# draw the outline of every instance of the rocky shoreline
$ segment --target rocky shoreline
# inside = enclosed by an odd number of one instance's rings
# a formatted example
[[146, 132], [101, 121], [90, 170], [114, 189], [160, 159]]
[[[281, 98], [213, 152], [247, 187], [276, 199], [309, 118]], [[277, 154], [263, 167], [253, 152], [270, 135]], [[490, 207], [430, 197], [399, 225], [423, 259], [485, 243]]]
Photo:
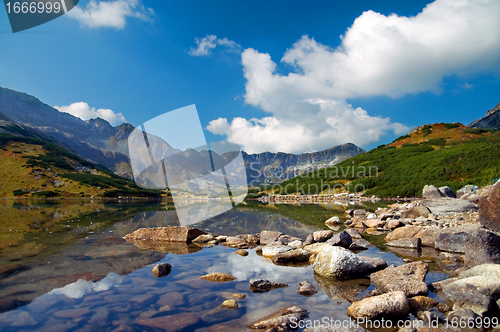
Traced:
[[[340, 218], [333, 217], [324, 222], [331, 230], [316, 231], [303, 239], [278, 232], [264, 230], [257, 234], [243, 234], [235, 236], [218, 235], [187, 227], [176, 227], [140, 229], [124, 237], [135, 244], [140, 242], [143, 248], [172, 247], [179, 246], [211, 247], [219, 244], [236, 249], [237, 255], [246, 256], [250, 248], [271, 264], [294, 266], [312, 265], [316, 280], [338, 280], [345, 283], [354, 278], [368, 278], [375, 289], [361, 299], [353, 297], [346, 313], [354, 320], [375, 320], [383, 318], [398, 318], [413, 319], [419, 328], [401, 329], [401, 331], [428, 331], [430, 325], [444, 331], [463, 330], [449, 322], [466, 322], [468, 327], [481, 329], [484, 322], [500, 315], [500, 219], [496, 218], [500, 212], [500, 184], [485, 188], [472, 196], [479, 206], [469, 200], [440, 196], [409, 203], [398, 203], [371, 213], [361, 210], [346, 210], [345, 230], [338, 232], [341, 222]], [[385, 234], [385, 246], [413, 251], [429, 248], [439, 250], [441, 259], [460, 262], [460, 267], [448, 273], [448, 278], [438, 282], [426, 283], [426, 276], [429, 271], [428, 261], [405, 259], [403, 265], [389, 266], [383, 259], [363, 256], [362, 251], [373, 245], [364, 238], [364, 234]], [[289, 331], [297, 321], [307, 318], [307, 308], [290, 306], [252, 323], [247, 327], [269, 331]], [[280, 283], [276, 280], [250, 279], [249, 286], [250, 292], [267, 292], [277, 288], [293, 286]], [[312, 296], [318, 292], [314, 284], [304, 281], [297, 285], [299, 295]], [[167, 275], [172, 267], [156, 266], [153, 272], [158, 277]], [[227, 303], [221, 304], [221, 310], [239, 306], [236, 298]], [[231, 279], [231, 275], [216, 276], [223, 279], [211, 281], [223, 282]], [[429, 292], [436, 293], [441, 301], [429, 297]], [[322, 331], [310, 327], [304, 331]], [[363, 331], [359, 326], [350, 330]], [[215, 276], [204, 276], [208, 281]]]

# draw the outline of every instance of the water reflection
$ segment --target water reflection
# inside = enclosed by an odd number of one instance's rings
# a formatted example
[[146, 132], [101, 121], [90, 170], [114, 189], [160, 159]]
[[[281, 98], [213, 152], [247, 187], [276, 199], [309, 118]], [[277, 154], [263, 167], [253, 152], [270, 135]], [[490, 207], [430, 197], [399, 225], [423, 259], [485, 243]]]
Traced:
[[[311, 266], [298, 267], [278, 266], [268, 262], [251, 250], [249, 256], [243, 257], [234, 253], [235, 249], [225, 247], [203, 248], [194, 245], [150, 243], [145, 241], [127, 242], [122, 237], [140, 227], [179, 225], [174, 211], [163, 204], [137, 204], [125, 205], [87, 202], [79, 204], [29, 205], [0, 205], [3, 215], [11, 215], [16, 223], [23, 219], [16, 214], [22, 210], [29, 211], [28, 218], [39, 218], [40, 224], [55, 223], [49, 231], [23, 232], [24, 239], [15, 246], [1, 248], [0, 311], [0, 331], [38, 330], [134, 330], [155, 329], [172, 321], [171, 330], [182, 329], [197, 331], [237, 329], [286, 306], [296, 304], [310, 311], [310, 319], [332, 317], [336, 319], [348, 319], [346, 312], [349, 302], [366, 294], [372, 289], [367, 279], [344, 282], [327, 281], [315, 277]], [[194, 226], [217, 234], [230, 235], [259, 233], [262, 229], [277, 230], [290, 235], [303, 238], [315, 230], [327, 228], [323, 222], [334, 215], [344, 218], [344, 211], [337, 206], [263, 206], [250, 204], [230, 211]], [[365, 251], [360, 255], [381, 257], [391, 264], [402, 264], [402, 257], [435, 262], [435, 254], [424, 250], [417, 253], [394, 253], [380, 244], [382, 236], [366, 236], [378, 246]], [[250, 293], [248, 281], [252, 278], [260, 278], [288, 284], [286, 288], [273, 290], [267, 293]], [[237, 280], [225, 283], [215, 283], [198, 279], [202, 275], [214, 272], [225, 272], [236, 276]], [[155, 278], [150, 269], [160, 261], [172, 264], [172, 272], [165, 278]], [[321, 291], [309, 298], [296, 293], [300, 281], [310, 281]], [[429, 282], [443, 279], [443, 260], [431, 264], [431, 272], [428, 276]], [[235, 311], [220, 310], [219, 306], [226, 299], [236, 299], [240, 308]], [[25, 251], [27, 245], [44, 248], [37, 251]], [[244, 299], [236, 298], [231, 294], [247, 295]], [[49, 214], [51, 219], [39, 217]], [[34, 219], [23, 221], [32, 224]]]

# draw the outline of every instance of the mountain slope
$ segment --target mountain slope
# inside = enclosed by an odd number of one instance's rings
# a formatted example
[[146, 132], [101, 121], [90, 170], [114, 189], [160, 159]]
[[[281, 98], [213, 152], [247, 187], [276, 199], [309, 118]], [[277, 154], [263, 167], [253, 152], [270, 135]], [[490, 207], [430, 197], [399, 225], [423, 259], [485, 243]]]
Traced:
[[37, 130], [66, 147], [79, 156], [95, 163], [101, 164], [118, 174], [125, 177], [131, 178], [131, 173], [128, 161], [126, 139], [134, 127], [128, 124], [117, 127], [113, 127], [106, 121], [102, 119], [95, 119], [84, 121], [67, 113], [60, 112], [30, 95], [12, 90], [0, 87], [0, 111], [6, 118]]
[[469, 127], [483, 129], [491, 129], [500, 130], [500, 103], [498, 103], [495, 107], [487, 111], [486, 115], [482, 118], [474, 121], [470, 124], [469, 123]]
[[67, 151], [55, 144], [33, 137], [17, 136], [6, 134], [0, 134], [0, 197], [13, 197], [17, 196], [32, 197], [111, 197], [121, 196], [142, 197], [159, 197], [161, 192], [140, 189], [134, 182], [120, 177]]
[[298, 192], [305, 194], [348, 191], [353, 192], [362, 192], [367, 196], [375, 195], [380, 197], [413, 196], [421, 196], [423, 185], [430, 184], [438, 186], [448, 185], [456, 190], [467, 184], [482, 185], [490, 184], [494, 178], [500, 178], [500, 131], [488, 131], [466, 127], [460, 124], [434, 124], [420, 127], [390, 144], [381, 146], [366, 153], [355, 156], [337, 165], [283, 182], [279, 194], [290, 194]]

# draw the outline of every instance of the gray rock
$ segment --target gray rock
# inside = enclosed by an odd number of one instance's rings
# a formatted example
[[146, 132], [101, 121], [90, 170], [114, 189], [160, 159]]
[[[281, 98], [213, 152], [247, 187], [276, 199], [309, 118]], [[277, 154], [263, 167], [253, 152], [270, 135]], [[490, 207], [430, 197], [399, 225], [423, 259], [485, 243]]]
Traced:
[[361, 239], [363, 238], [361, 233], [357, 230], [352, 228], [348, 228], [344, 231], [346, 232], [350, 235], [352, 239]]
[[420, 261], [402, 265], [397, 267], [389, 267], [381, 271], [377, 272], [371, 274], [370, 279], [374, 286], [383, 292], [402, 291], [408, 296], [427, 295], [428, 291], [428, 287], [424, 281], [429, 268], [428, 264]]
[[311, 256], [311, 253], [305, 250], [301, 249], [293, 249], [295, 250], [291, 250], [284, 252], [279, 253], [271, 258], [273, 263], [278, 265], [283, 264], [296, 263], [307, 262]]
[[249, 281], [250, 287], [250, 291], [253, 292], [260, 293], [267, 292], [273, 289], [285, 287], [289, 286], [286, 284], [272, 282], [268, 280], [262, 279], [252, 279]]
[[366, 250], [370, 247], [372, 247], [374, 246], [367, 241], [368, 240], [363, 239], [359, 239], [354, 242], [349, 246], [349, 250]]
[[297, 324], [308, 316], [307, 310], [301, 308], [296, 306], [290, 306], [292, 307], [287, 307], [280, 310], [249, 325], [249, 328], [254, 329], [269, 329], [266, 331], [289, 331], [292, 324]]
[[323, 231], [319, 231], [313, 232], [313, 238], [315, 242], [324, 242], [332, 237], [334, 233], [330, 230], [321, 230]]
[[432, 185], [425, 185], [423, 189], [422, 198], [425, 199], [431, 199], [443, 197], [443, 195], [439, 190], [438, 188]]
[[442, 251], [452, 252], [459, 253], [465, 253], [467, 242], [469, 235], [478, 229], [480, 225], [462, 225], [464, 226], [452, 227], [443, 230], [437, 237], [435, 244], [435, 248]]
[[316, 257], [313, 267], [314, 272], [323, 277], [328, 278], [335, 278], [340, 280], [353, 278], [353, 277], [364, 274], [373, 269], [373, 266], [363, 259], [346, 249], [337, 246], [333, 246], [328, 248], [324, 248]]
[[194, 243], [207, 243], [207, 242], [216, 240], [216, 238], [211, 234], [204, 234], [200, 235], [191, 241]]
[[460, 197], [460, 199], [467, 200], [476, 204], [479, 204], [480, 200], [480, 196], [475, 193], [468, 193], [470, 194], [465, 194]]
[[325, 224], [328, 225], [340, 225], [341, 223], [341, 221], [339, 217], [338, 216], [334, 216], [325, 221]]
[[352, 238], [349, 233], [345, 232], [347, 231], [343, 231], [339, 233], [335, 233], [326, 243], [331, 245], [334, 246], [340, 246], [345, 248], [349, 248], [349, 247], [352, 243]]
[[423, 217], [427, 218], [430, 213], [430, 211], [426, 206], [420, 205], [409, 209], [402, 213], [402, 217], [404, 218], [408, 218], [415, 219], [419, 217]]
[[291, 242], [297, 241], [301, 241], [301, 239], [297, 237], [295, 237], [288, 235], [282, 235], [278, 238], [278, 242], [279, 241], [286, 245]]
[[352, 317], [357, 318], [373, 319], [379, 317], [404, 316], [408, 315], [410, 311], [409, 303], [407, 297], [403, 291], [395, 291], [377, 296], [369, 297], [354, 303], [347, 309], [347, 314]]
[[444, 230], [440, 227], [436, 226], [424, 226], [420, 231], [416, 233], [413, 237], [422, 239], [421, 240], [421, 244], [422, 246], [431, 247], [435, 247], [436, 240], [439, 235]]
[[227, 237], [225, 242], [224, 245], [234, 248], [245, 249], [249, 247], [248, 243], [245, 241], [237, 237], [234, 237], [230, 236], [228, 237]]
[[373, 272], [385, 269], [388, 265], [386, 261], [383, 259], [379, 257], [371, 257], [359, 256], [363, 259], [369, 263], [372, 267], [371, 271], [369, 272]]
[[403, 227], [404, 225], [404, 223], [402, 221], [398, 220], [389, 220], [386, 225], [386, 229], [393, 230], [399, 227]]
[[421, 203], [428, 208], [434, 216], [450, 216], [459, 213], [475, 212], [478, 211], [478, 206], [470, 201], [460, 199], [450, 198], [441, 198], [439, 199], [426, 200]]
[[313, 234], [309, 234], [306, 238], [306, 240], [304, 242], [304, 246], [306, 246], [314, 243], [314, 239], [312, 235]]
[[269, 245], [262, 247], [262, 254], [264, 257], [271, 258], [281, 253], [292, 250], [292, 248], [288, 246], [282, 245]]
[[447, 186], [443, 186], [438, 188], [441, 193], [442, 193], [444, 197], [456, 198], [456, 196], [454, 192]]
[[163, 277], [167, 276], [171, 271], [172, 267], [170, 264], [166, 263], [159, 263], [161, 264], [157, 264], [152, 270], [152, 272], [156, 278]]
[[383, 227], [386, 225], [386, 221], [381, 220], [381, 219], [372, 218], [366, 220], [365, 225], [369, 228], [376, 228]]
[[406, 238], [408, 239], [403, 239], [391, 241], [386, 243], [385, 245], [387, 246], [403, 248], [415, 249], [419, 249], [421, 246], [421, 239], [419, 238]]
[[277, 241], [280, 236], [284, 234], [280, 233], [282, 232], [262, 230], [259, 237], [260, 239], [260, 244], [265, 245], [272, 242]]
[[386, 242], [402, 239], [408, 238], [412, 238], [415, 235], [422, 230], [422, 226], [409, 225], [402, 227], [396, 229], [390, 233], [385, 237]]
[[465, 271], [460, 272], [457, 278], [452, 282], [442, 286], [442, 292], [441, 296], [453, 302], [453, 310], [470, 309], [480, 316], [491, 315], [498, 315], [500, 310], [497, 302], [500, 295], [500, 265], [496, 264], [482, 264]]
[[287, 245], [293, 248], [294, 248], [298, 249], [303, 247], [304, 245], [304, 243], [303, 242], [299, 240], [294, 240], [296, 241], [289, 242]]
[[306, 246], [303, 247], [303, 249], [309, 252], [314, 255], [316, 255], [320, 252], [326, 248], [328, 248], [332, 247], [332, 246], [326, 243], [313, 243], [313, 244]]
[[466, 266], [470, 267], [489, 263], [500, 264], [500, 236], [492, 231], [485, 229], [479, 229], [468, 236], [465, 251], [465, 257], [464, 261]]
[[306, 296], [310, 296], [316, 293], [318, 293], [318, 291], [315, 286], [311, 282], [307, 281], [303, 281], [299, 283], [299, 288], [297, 292], [299, 294]]
[[456, 192], [456, 196], [457, 198], [461, 198], [463, 195], [476, 193], [478, 189], [477, 186], [471, 185], [467, 185], [463, 187]]
[[179, 242], [190, 243], [196, 238], [200, 235], [205, 234], [205, 232], [201, 230], [195, 228], [191, 228], [182, 226], [170, 226], [168, 227], [143, 228], [138, 229], [132, 233], [126, 235], [123, 237], [127, 239], [148, 240], [162, 241]]
[[382, 214], [380, 217], [380, 219], [385, 221], [394, 217], [394, 214], [390, 213], [384, 213], [386, 214]]
[[353, 214], [354, 216], [365, 217], [366, 215], [366, 210], [358, 209], [359, 210], [354, 210]]

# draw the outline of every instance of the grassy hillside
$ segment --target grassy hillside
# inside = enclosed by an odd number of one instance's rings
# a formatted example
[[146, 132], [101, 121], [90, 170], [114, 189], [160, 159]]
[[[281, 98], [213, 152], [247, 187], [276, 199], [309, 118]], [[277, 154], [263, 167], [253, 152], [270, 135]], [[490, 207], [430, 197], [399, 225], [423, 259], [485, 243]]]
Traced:
[[103, 197], [116, 197], [120, 196], [137, 197], [160, 197], [161, 191], [145, 190], [139, 187], [132, 181], [122, 178], [103, 168], [82, 159], [54, 144], [32, 137], [23, 137], [4, 134], [0, 134], [0, 197]]
[[383, 145], [366, 153], [351, 158], [337, 165], [283, 182], [275, 192], [281, 194], [292, 194], [298, 192], [302, 194], [332, 193], [345, 191], [354, 192], [363, 192], [365, 196], [375, 195], [380, 197], [413, 196], [421, 196], [423, 185], [430, 184], [438, 186], [449, 185], [454, 191], [467, 184], [484, 185], [491, 184], [493, 180], [500, 177], [500, 132], [469, 128], [460, 124], [435, 124], [420, 127], [408, 134], [399, 138], [387, 146]]

